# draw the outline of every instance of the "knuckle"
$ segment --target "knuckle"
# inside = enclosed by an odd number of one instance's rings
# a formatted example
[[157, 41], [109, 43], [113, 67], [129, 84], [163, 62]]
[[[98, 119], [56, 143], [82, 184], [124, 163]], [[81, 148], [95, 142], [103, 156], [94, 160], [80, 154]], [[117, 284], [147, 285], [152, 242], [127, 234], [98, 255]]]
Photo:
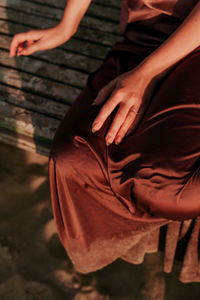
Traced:
[[114, 95], [110, 97], [107, 101], [105, 105], [107, 105], [108, 109], [111, 109], [115, 107], [119, 102], [119, 100], [117, 96], [115, 95]]
[[128, 112], [130, 108], [130, 107], [129, 103], [125, 101], [126, 102], [121, 102], [120, 105], [121, 110], [122, 110], [127, 113], [128, 113]]
[[115, 97], [122, 97], [125, 93], [125, 92], [123, 88], [118, 88], [118, 90], [117, 90], [115, 95], [117, 96]]
[[102, 112], [105, 113], [108, 111], [111, 111], [113, 107], [113, 101], [107, 101], [109, 102], [105, 103], [104, 107], [102, 108]]
[[14, 35], [12, 40], [11, 43], [12, 45], [16, 45], [21, 42], [24, 38], [25, 37], [24, 33], [18, 33]]

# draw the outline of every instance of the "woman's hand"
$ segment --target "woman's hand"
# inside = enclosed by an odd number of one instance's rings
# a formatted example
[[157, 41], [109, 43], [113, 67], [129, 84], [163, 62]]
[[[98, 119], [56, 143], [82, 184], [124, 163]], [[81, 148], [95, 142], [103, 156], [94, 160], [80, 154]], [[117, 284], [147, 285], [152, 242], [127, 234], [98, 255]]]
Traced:
[[46, 50], [54, 48], [62, 44], [68, 40], [68, 38], [66, 38], [65, 32], [62, 27], [60, 22], [57, 26], [51, 28], [35, 30], [31, 30], [26, 32], [15, 34], [11, 42], [10, 47], [10, 52], [9, 57], [12, 57], [16, 55], [16, 50], [17, 52], [17, 56], [22, 55], [29, 55], [37, 51], [44, 50]]
[[104, 87], [100, 90], [97, 96], [92, 105], [96, 104], [98, 105], [106, 100], [106, 102], [101, 109], [99, 113], [95, 119], [92, 125], [92, 131], [93, 133], [101, 128], [104, 122], [118, 104], [119, 107], [112, 123], [106, 135], [106, 144], [110, 145], [114, 140], [116, 144], [120, 143], [127, 132], [133, 124], [141, 104], [145, 100], [150, 97], [155, 87], [157, 79], [153, 77], [148, 75], [138, 67], [117, 77]]
[[[151, 97], [152, 93], [162, 77], [177, 65], [179, 61], [195, 49], [200, 47], [200, 2], [198, 2], [187, 17], [175, 31], [155, 50], [138, 66], [132, 70], [114, 79], [99, 92], [95, 101], [98, 105], [106, 100], [107, 100], [92, 124], [92, 128], [93, 132], [100, 129], [105, 120], [118, 104], [119, 108], [105, 138], [107, 146], [115, 140], [115, 143], [121, 142], [123, 138], [134, 122], [137, 113], [142, 102], [147, 100]], [[186, 43], [186, 37], [189, 36], [189, 38]]]

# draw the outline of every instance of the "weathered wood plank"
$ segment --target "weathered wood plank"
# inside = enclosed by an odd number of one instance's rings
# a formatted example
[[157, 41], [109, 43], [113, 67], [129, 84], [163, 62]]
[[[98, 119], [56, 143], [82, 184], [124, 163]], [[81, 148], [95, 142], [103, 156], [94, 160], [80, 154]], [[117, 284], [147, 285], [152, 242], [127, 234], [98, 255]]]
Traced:
[[[112, 6], [114, 7], [102, 5], [100, 0], [99, 3], [96, 3], [92, 1], [91, 5], [90, 5], [86, 14], [96, 17], [109, 19], [115, 21], [118, 25], [120, 16], [120, 11], [118, 7]], [[109, 1], [106, 2], [109, 4]]]
[[54, 136], [56, 130], [60, 122], [60, 121], [53, 118], [42, 115], [35, 112], [30, 111], [23, 108], [20, 108], [5, 102], [0, 101], [0, 127], [5, 128], [14, 132], [22, 134], [42, 141], [50, 144]]
[[[36, 59], [44, 63], [60, 66], [61, 68], [65, 68], [73, 72], [75, 68], [76, 72], [80, 72], [84, 73], [86, 77], [89, 73], [94, 71], [99, 67], [102, 62], [103, 61], [70, 52], [60, 48], [55, 48], [50, 50], [40, 51], [38, 52], [28, 56], [26, 57], [31, 57], [32, 59]], [[1, 32], [0, 35], [0, 56], [5, 58], [6, 59], [8, 58], [11, 39], [12, 38], [7, 35], [1, 35]], [[14, 58], [18, 61], [19, 56]], [[1, 27], [1, 20], [0, 22], [0, 29]], [[6, 51], [2, 50], [5, 49]]]
[[63, 119], [66, 112], [67, 112], [71, 105], [69, 105], [50, 100], [40, 96], [30, 93], [24, 91], [20, 89], [14, 88], [7, 85], [4, 85], [0, 83], [0, 101], [3, 101], [13, 105], [27, 109], [33, 111], [61, 120]]
[[[0, 64], [2, 64], [6, 67], [20, 69], [18, 70], [23, 70], [23, 72], [33, 73], [37, 76], [44, 77], [53, 81], [59, 81], [63, 83], [63, 84], [76, 86], [80, 88], [80, 89], [84, 87], [88, 74], [78, 71], [67, 68], [66, 67], [66, 66], [51, 64], [47, 62], [38, 59], [32, 56], [25, 56], [27, 57], [20, 56], [16, 58], [4, 59], [2, 57], [2, 52], [0, 49], [0, 55], [1, 57]], [[41, 92], [45, 92], [45, 90], [41, 90]]]
[[[101, 5], [107, 6], [111, 6], [119, 9], [121, 8], [121, 2], [124, 0], [108, 0], [110, 1], [106, 0], [92, 0], [93, 2], [97, 4], [97, 3]], [[54, 0], [50, 0], [52, 1]]]
[[0, 127], [0, 141], [9, 145], [22, 149], [26, 151], [30, 151], [34, 153], [36, 152], [37, 153], [48, 157], [49, 155], [50, 147], [49, 143], [46, 143], [42, 141], [23, 135], [7, 129], [5, 128]]
[[[58, 47], [49, 51], [51, 51], [56, 49], [60, 49], [65, 52], [69, 52], [81, 57], [81, 61], [85, 64], [85, 60], [86, 61], [90, 58], [96, 60], [101, 60], [105, 57], [107, 53], [110, 48], [110, 46], [106, 46], [99, 44], [92, 43], [84, 40], [80, 40], [74, 37], [70, 40], [70, 41], [66, 42]], [[15, 33], [25, 32], [32, 29], [32, 27], [25, 25], [19, 24], [10, 20], [1, 20], [0, 18], [0, 34], [9, 35], [11, 38]]]
[[[41, 6], [35, 3], [29, 3], [23, 0], [23, 5], [20, 5], [20, 0], [17, 1], [8, 5], [7, 1], [1, 0], [0, 5], [0, 14], [5, 13], [5, 10], [7, 15], [7, 19], [14, 18], [13, 14], [17, 16], [18, 21], [24, 22], [25, 20], [27, 24], [35, 25], [34, 24], [36, 21], [37, 25], [39, 21], [44, 29], [45, 28], [51, 26], [55, 26], [61, 19], [63, 14], [63, 10], [55, 8], [46, 7], [43, 13], [36, 11], [42, 11], [43, 6]], [[85, 15], [80, 24], [80, 28], [82, 26], [92, 28], [97, 30], [101, 32], [102, 31], [114, 34], [115, 35], [119, 35], [119, 26], [118, 22], [114, 23], [106, 19], [101, 20], [89, 15]], [[34, 7], [36, 12], [35, 13], [31, 10], [34, 9]], [[27, 16], [24, 19], [24, 13]], [[27, 17], [28, 14], [28, 19]], [[42, 18], [42, 23], [41, 21]]]
[[[7, 2], [7, 6], [18, 7], [20, 2], [20, 6], [25, 6], [25, 5], [33, 8], [32, 11], [34, 13], [40, 14], [40, 15], [47, 10], [47, 6], [49, 8], [53, 8], [52, 11], [53, 15], [51, 16], [60, 18], [61, 16], [56, 14], [58, 10], [61, 10], [61, 15], [62, 15], [63, 12], [66, 4], [66, 0], [58, 1], [52, 0], [54, 1], [40, 0], [1, 0], [0, 3], [2, 3]], [[98, 2], [100, 3], [94, 3], [96, 2], [92, 1], [86, 13], [86, 15], [92, 16], [96, 18], [106, 19], [110, 22], [114, 21], [114, 22], [118, 23], [119, 22], [119, 18], [120, 12], [119, 7], [110, 5], [108, 0], [107, 4], [105, 8], [105, 4], [101, 3], [101, 1]], [[117, 0], [115, 1], [118, 2]], [[25, 3], [27, 2], [28, 4]]]
[[[109, 7], [117, 9], [120, 9], [122, 0], [92, 0], [91, 4], [90, 4], [91, 6], [95, 4], [100, 6]], [[60, 6], [64, 7], [66, 3], [66, 0], [56, 0], [56, 3], [55, 0], [40, 0], [42, 4], [43, 3], [47, 3], [51, 5], [57, 6], [61, 7]], [[35, 1], [33, 2], [37, 1], [38, 3], [38, 0], [25, 0], [30, 2]], [[9, 1], [11, 0], [7, 0]]]
[[57, 82], [55, 80], [45, 79], [40, 77], [35, 74], [31, 74], [21, 71], [13, 69], [8, 68], [1, 66], [1, 74], [3, 82], [13, 87], [20, 88], [26, 91], [32, 92], [34, 94], [38, 95], [43, 96], [52, 100], [54, 99], [59, 102], [69, 104], [71, 104], [74, 100], [80, 93], [80, 89], [73, 87], [67, 86], [66, 84]]

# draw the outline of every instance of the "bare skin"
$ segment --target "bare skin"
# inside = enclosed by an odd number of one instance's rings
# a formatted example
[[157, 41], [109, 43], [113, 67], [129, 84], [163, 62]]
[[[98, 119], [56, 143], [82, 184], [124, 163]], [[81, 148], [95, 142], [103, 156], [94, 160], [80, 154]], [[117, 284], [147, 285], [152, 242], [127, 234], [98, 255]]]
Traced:
[[[200, 45], [200, 3], [198, 3], [182, 23], [170, 36], [165, 42], [139, 64], [136, 68], [117, 77], [100, 90], [94, 102], [98, 105], [105, 102], [92, 124], [92, 131], [94, 132], [100, 129], [107, 118], [118, 104], [119, 108], [111, 125], [106, 135], [105, 141], [108, 146], [113, 142], [117, 144], [121, 142], [126, 134], [130, 132], [141, 104], [147, 96], [150, 97], [160, 79], [181, 59]], [[51, 49], [57, 47], [70, 39], [75, 33], [81, 20], [90, 4], [91, 0], [81, 0], [81, 8], [79, 0], [68, 0], [61, 22], [56, 26], [51, 28], [40, 30], [33, 30], [23, 33], [16, 34], [11, 41], [10, 50], [10, 57], [13, 57], [17, 50], [17, 55], [29, 55], [37, 51]], [[22, 47], [25, 40], [27, 43], [27, 48]]]
[[[68, 0], [64, 11], [63, 16], [59, 24], [54, 27], [45, 29], [37, 30], [30, 30], [26, 32], [19, 33], [14, 35], [10, 45], [10, 52], [9, 56], [12, 57], [17, 54], [17, 56], [22, 55], [26, 56], [32, 54], [37, 51], [44, 50], [48, 50], [57, 47], [62, 44], [66, 42], [77, 32], [78, 26], [88, 7], [92, 0], [81, 0], [81, 6], [80, 4], [80, 0]], [[28, 43], [25, 49], [24, 47], [24, 42]]]

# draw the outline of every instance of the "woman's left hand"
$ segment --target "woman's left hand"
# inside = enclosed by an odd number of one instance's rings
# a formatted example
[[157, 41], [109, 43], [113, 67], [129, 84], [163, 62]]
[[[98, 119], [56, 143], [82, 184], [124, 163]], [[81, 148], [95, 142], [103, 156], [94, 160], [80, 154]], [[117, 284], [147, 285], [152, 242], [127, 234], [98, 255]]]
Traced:
[[154, 83], [149, 89], [149, 84], [152, 80], [152, 76], [147, 75], [137, 67], [136, 68], [117, 77], [100, 90], [96, 98], [92, 104], [98, 104], [102, 103], [107, 100], [101, 109], [99, 113], [95, 119], [92, 125], [92, 131], [93, 133], [100, 129], [107, 118], [117, 105], [119, 105], [119, 107], [112, 123], [106, 135], [105, 140], [107, 145], [110, 145], [114, 140], [116, 144], [120, 143], [134, 122], [139, 109], [144, 97], [143, 97], [148, 86], [148, 97], [149, 97], [154, 88]]

